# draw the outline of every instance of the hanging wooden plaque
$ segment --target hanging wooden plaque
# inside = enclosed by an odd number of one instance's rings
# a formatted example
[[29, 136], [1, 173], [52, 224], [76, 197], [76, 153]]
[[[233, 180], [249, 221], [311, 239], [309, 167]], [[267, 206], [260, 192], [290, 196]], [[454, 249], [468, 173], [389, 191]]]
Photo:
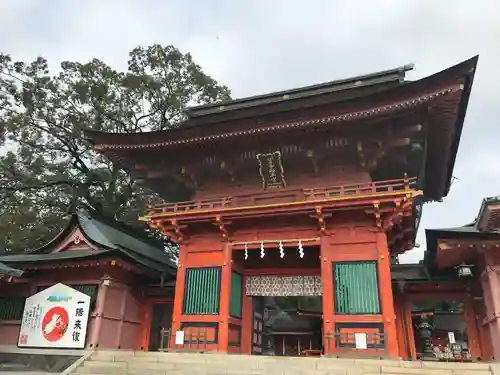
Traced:
[[284, 172], [282, 164], [281, 155], [281, 151], [275, 151], [275, 152], [263, 154], [258, 154], [256, 155], [259, 165], [259, 172], [262, 180], [262, 184], [264, 189], [270, 188], [274, 188], [285, 187], [286, 183], [284, 177]]

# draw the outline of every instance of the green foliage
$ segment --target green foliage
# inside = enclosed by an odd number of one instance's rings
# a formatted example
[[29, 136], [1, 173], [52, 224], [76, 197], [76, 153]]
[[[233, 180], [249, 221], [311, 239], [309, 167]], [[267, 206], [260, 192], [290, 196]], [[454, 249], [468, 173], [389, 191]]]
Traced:
[[146, 48], [138, 47], [131, 51], [126, 72], [117, 71], [96, 58], [88, 63], [63, 62], [57, 74], [51, 73], [47, 61], [41, 57], [30, 63], [14, 61], [9, 55], [0, 55], [0, 144], [6, 152], [0, 152], [0, 243], [5, 243], [6, 251], [29, 251], [37, 248], [53, 238], [62, 228], [68, 215], [78, 207], [91, 208], [104, 216], [138, 226], [137, 217], [145, 212], [146, 204], [160, 201], [156, 195], [137, 185], [133, 178], [93, 150], [83, 136], [85, 129], [124, 133], [165, 130], [179, 126], [184, 118], [183, 109], [188, 105], [210, 103], [229, 99], [229, 90], [204, 73], [200, 67], [194, 63], [190, 54], [184, 54], [172, 46], [153, 45]]

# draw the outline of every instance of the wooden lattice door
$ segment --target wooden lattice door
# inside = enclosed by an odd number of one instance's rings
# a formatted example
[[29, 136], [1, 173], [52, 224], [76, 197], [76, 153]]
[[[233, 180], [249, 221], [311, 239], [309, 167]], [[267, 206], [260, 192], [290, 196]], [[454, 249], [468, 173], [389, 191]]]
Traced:
[[253, 297], [252, 300], [253, 313], [252, 330], [252, 354], [258, 355], [262, 355], [263, 351], [263, 339], [264, 317], [264, 297]]

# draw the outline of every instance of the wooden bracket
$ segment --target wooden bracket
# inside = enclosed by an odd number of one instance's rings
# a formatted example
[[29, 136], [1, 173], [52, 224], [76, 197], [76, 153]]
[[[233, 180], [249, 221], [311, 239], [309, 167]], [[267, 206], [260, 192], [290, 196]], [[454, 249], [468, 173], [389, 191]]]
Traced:
[[376, 225], [379, 230], [382, 230], [382, 221], [380, 209], [380, 203], [378, 202], [373, 202], [375, 221], [376, 221]]
[[318, 220], [318, 222], [321, 233], [326, 234], [327, 228], [326, 230], [326, 225], [325, 218], [332, 216], [330, 215], [332, 214], [325, 214], [323, 211], [322, 207], [318, 206], [314, 208], [316, 213], [317, 214], [309, 216], [311, 217]]
[[163, 221], [152, 221], [148, 224], [151, 228], [157, 230], [162, 234], [170, 237], [173, 241], [178, 243], [183, 242], [187, 239], [187, 236], [181, 231], [187, 227], [187, 225], [180, 225], [176, 219], [170, 219], [167, 224]]
[[366, 162], [366, 166], [368, 170], [372, 170], [376, 168], [379, 160], [380, 159], [384, 157], [386, 153], [386, 149], [381, 141], [378, 141], [377, 144], [378, 149], [376, 153]]
[[361, 166], [364, 167], [366, 166], [366, 159], [365, 154], [363, 149], [363, 145], [361, 141], [358, 141], [356, 146], [357, 152], [360, 162]]
[[403, 207], [402, 202], [401, 200], [397, 200], [393, 203], [395, 203], [395, 207], [394, 207], [392, 212], [388, 217], [384, 219], [382, 228], [383, 227], [384, 231], [388, 231], [392, 229], [395, 225], [401, 223], [401, 222], [403, 218]]
[[307, 156], [311, 161], [315, 175], [319, 173], [319, 167], [318, 158], [315, 154], [313, 150], [308, 150], [307, 152]]
[[404, 147], [409, 145], [411, 141], [410, 138], [400, 138], [398, 139], [394, 139], [386, 143], [378, 142], [377, 141], [378, 149], [375, 154], [371, 156], [370, 160], [367, 163], [367, 167], [370, 171], [376, 168], [379, 161], [381, 159], [393, 148], [398, 147]]
[[173, 229], [174, 237], [176, 238], [176, 242], [180, 242], [182, 241], [187, 237], [182, 233], [182, 229], [184, 229], [188, 226], [183, 225], [183, 226], [180, 225], [176, 219], [171, 219], [170, 222], [171, 226]]
[[[148, 222], [149, 227], [155, 230], [161, 229], [160, 228], [160, 226], [158, 222], [153, 220], [152, 220]], [[149, 211], [148, 214], [150, 214]]]
[[[397, 241], [402, 240], [410, 233], [410, 235], [413, 231], [413, 228], [403, 228], [397, 233], [392, 236], [390, 242], [389, 240], [389, 245], [391, 246], [395, 244]], [[408, 240], [408, 242], [411, 242], [413, 247], [413, 237], [411, 236]]]
[[412, 238], [408, 238], [403, 247], [404, 251], [406, 251], [412, 249], [414, 246], [414, 242]]
[[230, 223], [231, 222], [224, 221], [220, 215], [217, 215], [215, 219], [215, 221], [214, 225], [216, 225], [219, 229], [222, 235], [222, 238], [226, 241], [228, 240], [230, 236], [229, 231], [227, 227]]
[[220, 160], [220, 169], [224, 171], [229, 177], [231, 181], [231, 183], [236, 183], [237, 178], [236, 169], [232, 162], [231, 164], [225, 160]]
[[199, 189], [199, 183], [196, 177], [196, 174], [194, 170], [189, 169], [185, 167], [181, 167], [180, 174], [184, 180], [191, 184], [195, 189]]

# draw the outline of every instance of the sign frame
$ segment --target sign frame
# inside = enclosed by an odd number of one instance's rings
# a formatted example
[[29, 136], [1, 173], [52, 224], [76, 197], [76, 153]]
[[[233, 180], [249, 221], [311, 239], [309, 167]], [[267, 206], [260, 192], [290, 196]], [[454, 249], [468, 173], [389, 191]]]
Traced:
[[90, 316], [90, 307], [91, 297], [62, 283], [58, 283], [31, 296], [26, 299], [18, 340], [18, 347], [25, 348], [81, 349], [85, 349]]

